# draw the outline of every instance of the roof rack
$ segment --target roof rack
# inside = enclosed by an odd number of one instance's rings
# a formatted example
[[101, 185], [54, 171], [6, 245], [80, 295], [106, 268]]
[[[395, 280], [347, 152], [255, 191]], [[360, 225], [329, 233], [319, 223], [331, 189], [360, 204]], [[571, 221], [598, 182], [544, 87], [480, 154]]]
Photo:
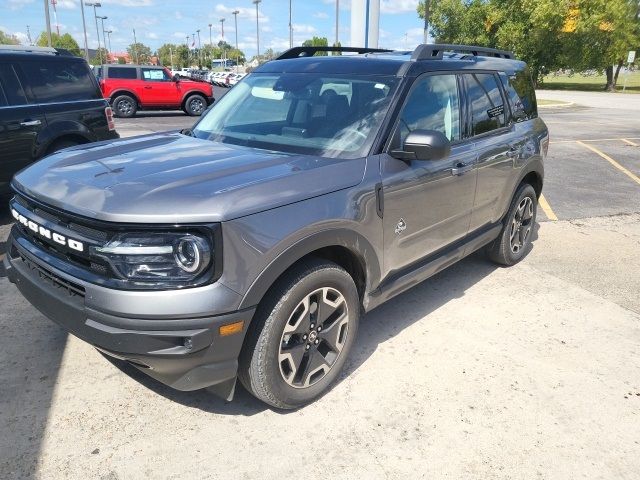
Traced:
[[482, 56], [500, 58], [511, 59], [515, 59], [513, 52], [485, 47], [451, 44], [421, 44], [416, 47], [411, 56], [411, 60], [439, 60], [443, 58], [444, 51], [451, 51], [459, 53], [469, 53], [475, 56]]
[[385, 53], [392, 52], [392, 50], [372, 48], [344, 47], [320, 46], [308, 46], [310, 47], [301, 46], [291, 48], [282, 53], [276, 60], [289, 59], [293, 58], [308, 57], [315, 55], [318, 52], [348, 52], [361, 54], [372, 53]]
[[0, 45], [0, 50], [5, 52], [9, 51], [29, 53], [43, 53], [57, 55], [73, 55], [67, 50], [58, 48], [58, 49], [51, 47], [26, 46], [20, 45]]

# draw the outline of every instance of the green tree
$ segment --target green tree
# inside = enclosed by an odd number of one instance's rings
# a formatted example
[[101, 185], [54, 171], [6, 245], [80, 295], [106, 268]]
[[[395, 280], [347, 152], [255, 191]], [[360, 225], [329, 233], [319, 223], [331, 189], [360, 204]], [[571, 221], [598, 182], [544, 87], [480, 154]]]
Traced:
[[146, 64], [150, 63], [152, 54], [151, 48], [147, 46], [140, 42], [130, 44], [127, 48], [127, 52], [134, 63], [142, 64]]
[[157, 54], [161, 65], [168, 66], [175, 68], [179, 63], [179, 58], [177, 54], [177, 45], [169, 43], [165, 43], [158, 49]]
[[17, 45], [20, 43], [15, 35], [7, 34], [4, 32], [0, 30], [0, 45]]
[[[55, 48], [60, 48], [68, 50], [71, 54], [78, 56], [82, 56], [81, 51], [78, 44], [72, 36], [68, 33], [61, 35], [53, 32], [51, 33], [52, 45]], [[42, 32], [38, 38], [36, 42], [36, 46], [48, 46], [48, 40], [46, 32]]]
[[[302, 43], [302, 46], [306, 47], [319, 46], [328, 46], [328, 41], [326, 37], [317, 37], [315, 36], [310, 39], [306, 40]], [[319, 52], [315, 55], [322, 56], [326, 56], [329, 54], [326, 52]]]
[[108, 56], [108, 52], [106, 48], [102, 47], [100, 49], [96, 49], [94, 55], [90, 57], [89, 63], [92, 65], [99, 65], [107, 63]]

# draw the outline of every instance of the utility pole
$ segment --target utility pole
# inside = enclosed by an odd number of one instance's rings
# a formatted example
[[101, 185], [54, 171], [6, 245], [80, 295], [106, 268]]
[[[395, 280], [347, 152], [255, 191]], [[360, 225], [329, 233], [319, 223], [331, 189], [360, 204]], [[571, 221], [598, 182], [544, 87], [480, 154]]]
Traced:
[[44, 0], [45, 13], [46, 23], [47, 32], [48, 46], [51, 47], [52, 45], [52, 40], [51, 29], [50, 20], [49, 7], [48, 0]]
[[261, 3], [261, 0], [255, 0], [251, 1], [256, 5], [256, 31], [257, 37], [256, 35], [257, 43], [257, 50], [256, 59], [257, 57], [259, 63], [259, 57], [260, 53], [259, 48], [259, 3]]
[[335, 45], [336, 47], [339, 43], [339, 0], [336, 0], [336, 8], [335, 29]]
[[101, 3], [99, 2], [86, 2], [85, 4], [88, 6], [92, 6], [94, 10], [94, 16], [95, 20], [96, 30], [98, 45], [98, 51], [101, 65], [103, 63], [102, 54], [100, 40], [98, 25], [98, 23], [97, 8], [101, 7]]
[[235, 35], [236, 60], [236, 74], [238, 71], [239, 56], [238, 41], [238, 36], [237, 19], [237, 15], [240, 13], [239, 10], [236, 10], [231, 13], [234, 15]]
[[31, 44], [32, 47], [33, 43], [30, 32], [30, 27], [31, 26], [27, 25], [27, 36], [29, 44], [30, 46]]
[[81, 8], [82, 20], [84, 36], [84, 43], [85, 59], [88, 63], [89, 61], [88, 45], [87, 34], [86, 24], [85, 20], [84, 3], [82, 0], [80, 3]]
[[425, 5], [424, 16], [424, 44], [428, 44], [428, 29], [429, 25], [430, 9], [430, 0], [425, 0], [424, 5]]
[[134, 39], [133, 50], [134, 56], [136, 64], [139, 64], [139, 61], [137, 51], [137, 42], [135, 29], [134, 27], [133, 32]]
[[293, 35], [292, 14], [292, 0], [289, 0], [289, 38], [290, 48], [294, 47], [293, 46]]

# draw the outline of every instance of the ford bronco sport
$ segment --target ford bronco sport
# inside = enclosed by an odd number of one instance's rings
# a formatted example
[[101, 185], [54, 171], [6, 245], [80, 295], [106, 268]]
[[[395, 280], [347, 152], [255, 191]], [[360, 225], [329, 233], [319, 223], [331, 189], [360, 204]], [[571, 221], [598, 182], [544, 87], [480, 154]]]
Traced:
[[302, 406], [324, 393], [336, 379], [356, 339], [359, 317], [366, 312], [478, 249], [485, 248], [490, 258], [502, 265], [518, 263], [529, 250], [543, 178], [543, 162], [548, 146], [548, 130], [537, 114], [534, 91], [525, 64], [504, 51], [456, 45], [421, 45], [411, 52], [340, 48], [358, 55], [313, 56], [332, 47], [296, 47], [256, 69], [226, 95], [188, 131], [150, 135], [75, 147], [47, 158], [14, 176], [11, 209], [15, 222], [8, 241], [5, 264], [9, 278], [40, 311], [105, 354], [125, 361], [179, 391], [210, 387], [225, 398], [232, 397], [237, 377], [253, 395], [273, 406], [286, 409]]

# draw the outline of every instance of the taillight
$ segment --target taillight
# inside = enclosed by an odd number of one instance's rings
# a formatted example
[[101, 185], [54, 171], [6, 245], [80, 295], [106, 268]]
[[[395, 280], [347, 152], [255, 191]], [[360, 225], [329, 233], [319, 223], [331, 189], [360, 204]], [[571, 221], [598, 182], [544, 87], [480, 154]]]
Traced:
[[105, 114], [107, 121], [108, 126], [108, 130], [111, 131], [115, 130], [115, 123], [113, 117], [113, 113], [111, 107], [106, 107], [105, 110]]

